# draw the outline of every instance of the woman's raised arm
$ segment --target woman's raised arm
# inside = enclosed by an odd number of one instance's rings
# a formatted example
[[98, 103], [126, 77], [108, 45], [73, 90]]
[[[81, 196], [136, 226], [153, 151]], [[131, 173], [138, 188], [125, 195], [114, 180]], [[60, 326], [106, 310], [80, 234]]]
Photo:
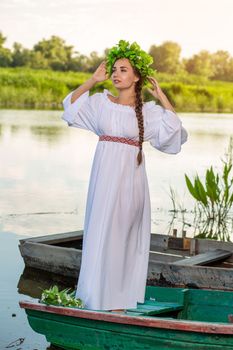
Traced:
[[92, 77], [85, 82], [81, 85], [75, 90], [73, 92], [71, 98], [71, 103], [75, 102], [82, 94], [89, 90], [98, 82], [100, 82], [108, 79], [108, 75], [106, 69], [106, 64], [104, 60], [98, 67], [94, 73], [93, 73]]

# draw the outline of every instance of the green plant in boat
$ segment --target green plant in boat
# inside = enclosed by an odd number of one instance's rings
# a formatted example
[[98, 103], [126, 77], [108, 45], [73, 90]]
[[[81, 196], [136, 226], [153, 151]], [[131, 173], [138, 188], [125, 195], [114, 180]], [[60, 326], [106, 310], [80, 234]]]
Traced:
[[59, 291], [58, 287], [59, 286], [55, 285], [47, 289], [43, 290], [42, 293], [41, 297], [40, 302], [48, 305], [52, 305], [70, 307], [74, 307], [83, 308], [84, 304], [82, 300], [78, 298], [77, 300], [75, 297], [75, 293], [74, 291], [69, 293], [70, 288]]

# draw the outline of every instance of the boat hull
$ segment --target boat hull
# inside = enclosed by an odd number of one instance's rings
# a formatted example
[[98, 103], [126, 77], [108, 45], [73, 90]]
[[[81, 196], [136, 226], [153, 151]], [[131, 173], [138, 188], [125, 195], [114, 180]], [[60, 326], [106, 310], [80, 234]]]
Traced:
[[183, 349], [223, 349], [228, 350], [233, 349], [233, 325], [229, 324], [186, 321], [154, 317], [127, 316], [123, 314], [119, 315], [107, 312], [97, 312], [65, 308], [66, 314], [64, 316], [64, 308], [56, 307], [48, 307], [38, 305], [38, 310], [26, 309], [28, 320], [33, 330], [38, 333], [45, 335], [48, 342], [68, 350], [75, 350], [80, 349], [84, 350], [117, 349], [121, 350], [162, 349], [178, 350]]

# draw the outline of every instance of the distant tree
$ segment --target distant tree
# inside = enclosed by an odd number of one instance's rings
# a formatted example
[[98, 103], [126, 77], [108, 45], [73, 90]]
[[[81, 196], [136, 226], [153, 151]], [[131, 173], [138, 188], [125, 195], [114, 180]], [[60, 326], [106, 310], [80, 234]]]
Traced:
[[214, 72], [212, 78], [218, 80], [233, 81], [233, 59], [230, 55], [228, 51], [219, 50], [213, 54], [212, 55], [212, 64]]
[[[47, 63], [49, 67], [55, 70], [67, 70], [68, 64], [72, 57], [73, 50], [73, 46], [69, 46], [65, 45], [65, 41], [61, 38], [57, 36], [52, 36], [49, 40], [44, 39], [39, 42], [35, 45], [34, 44], [33, 51], [36, 53], [40, 53], [41, 57], [43, 57]], [[44, 60], [41, 64], [45, 64]]]
[[103, 62], [104, 58], [103, 56], [99, 56], [97, 52], [95, 51], [94, 51], [90, 53], [90, 57], [88, 57], [87, 64], [87, 71], [90, 72], [94, 72], [97, 68], [101, 62], [102, 60]]
[[[63, 71], [71, 71], [88, 72], [93, 73], [99, 65], [105, 58], [111, 48], [106, 48], [103, 55], [99, 55], [96, 51], [92, 51], [89, 56], [82, 54], [78, 51], [74, 51], [73, 46], [66, 45], [65, 40], [59, 37], [54, 35], [47, 39], [43, 39], [34, 45], [32, 49], [25, 49], [21, 43], [15, 42], [12, 50], [4, 47], [6, 39], [0, 30], [0, 67], [13, 67], [24, 66], [36, 69], [49, 69]], [[153, 56], [154, 61], [152, 67], [159, 72], [163, 72], [171, 74], [195, 74], [208, 79], [227, 81], [233, 81], [233, 58], [227, 51], [219, 50], [212, 54], [205, 50], [203, 50], [189, 58], [180, 59], [181, 48], [180, 45], [172, 41], [166, 41], [159, 45], [152, 45], [148, 53]]]
[[0, 30], [0, 47], [4, 47], [3, 46], [6, 40], [6, 36], [5, 38]]
[[200, 75], [204, 77], [209, 78], [213, 77], [214, 73], [214, 69], [212, 63], [212, 58], [210, 53], [206, 50], [201, 51], [185, 61], [185, 67], [188, 73], [193, 74]]
[[227, 81], [231, 81], [232, 83], [233, 79], [233, 58], [231, 58], [229, 64], [229, 72], [227, 80], [226, 78]]
[[88, 63], [88, 57], [85, 55], [78, 53], [80, 52], [75, 51], [74, 54], [70, 60], [68, 61], [67, 66], [67, 70], [82, 72], [83, 72], [87, 71]]
[[0, 66], [3, 67], [7, 67], [11, 65], [12, 59], [12, 55], [10, 49], [6, 48], [3, 47], [4, 44], [6, 40], [6, 37], [3, 36], [2, 32], [0, 32]]
[[30, 68], [37, 69], [47, 69], [51, 68], [49, 62], [50, 61], [46, 58], [44, 56], [41, 51], [31, 51], [30, 56], [30, 60], [28, 64], [26, 65], [29, 66]]
[[22, 44], [16, 42], [13, 44], [12, 61], [11, 66], [15, 67], [20, 66], [30, 66], [31, 56], [31, 50], [23, 48]]
[[169, 73], [174, 74], [181, 70], [182, 68], [180, 60], [181, 47], [177, 43], [170, 41], [165, 41], [162, 45], [156, 46], [157, 45], [152, 45], [149, 51], [149, 54], [153, 57], [154, 61], [155, 62], [151, 66], [159, 72], [165, 72]]

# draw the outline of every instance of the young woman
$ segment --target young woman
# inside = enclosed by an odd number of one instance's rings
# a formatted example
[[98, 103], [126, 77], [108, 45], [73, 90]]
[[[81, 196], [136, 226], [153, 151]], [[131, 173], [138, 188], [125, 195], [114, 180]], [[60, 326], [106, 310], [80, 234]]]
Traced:
[[[89, 90], [97, 83], [109, 79], [105, 59], [89, 79], [75, 90], [70, 92], [63, 101], [64, 111], [62, 117], [70, 126], [90, 130], [99, 137], [92, 166], [87, 198], [84, 228], [82, 259], [76, 294], [76, 298], [82, 299], [86, 308], [98, 310], [110, 310], [119, 311], [129, 308], [136, 308], [138, 302], [144, 302], [149, 255], [151, 228], [151, 211], [150, 200], [144, 153], [142, 149], [142, 142], [147, 141], [156, 149], [166, 153], [175, 154], [181, 151], [181, 146], [187, 139], [187, 133], [168, 99], [161, 89], [156, 79], [151, 76], [144, 77], [142, 73], [143, 69], [137, 69], [128, 56], [123, 58], [121, 53], [121, 58], [117, 57], [112, 67], [110, 79], [119, 93], [116, 97], [108, 90], [90, 95]], [[160, 101], [162, 106], [153, 101], [142, 103], [142, 88], [146, 77], [153, 86], [153, 90], [148, 89], [151, 94]], [[74, 152], [78, 155], [78, 150]]]

